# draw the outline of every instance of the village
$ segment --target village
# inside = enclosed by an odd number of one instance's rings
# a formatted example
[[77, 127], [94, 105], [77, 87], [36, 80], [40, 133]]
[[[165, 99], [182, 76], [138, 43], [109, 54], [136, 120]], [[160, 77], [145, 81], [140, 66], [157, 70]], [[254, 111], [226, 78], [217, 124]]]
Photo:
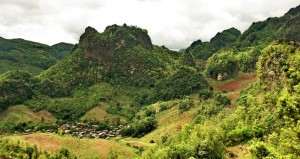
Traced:
[[70, 134], [74, 136], [76, 136], [80, 138], [98, 138], [109, 139], [113, 137], [115, 137], [119, 135], [121, 130], [124, 126], [123, 125], [119, 125], [115, 127], [113, 126], [111, 126], [107, 129], [101, 130], [99, 127], [99, 125], [89, 125], [85, 123], [77, 123], [76, 125], [64, 124], [59, 127], [59, 131], [63, 133], [64, 134]]
[[118, 136], [124, 126], [122, 125], [111, 126], [98, 124], [97, 123], [83, 122], [74, 123], [70, 124], [71, 123], [55, 124], [49, 124], [44, 123], [44, 125], [42, 124], [34, 125], [24, 122], [24, 123], [17, 125], [14, 126], [13, 131], [6, 131], [0, 130], [0, 134], [8, 134], [21, 135], [25, 135], [39, 132], [48, 133], [56, 133], [60, 135], [64, 135], [67, 134], [80, 138], [96, 138], [109, 139]]

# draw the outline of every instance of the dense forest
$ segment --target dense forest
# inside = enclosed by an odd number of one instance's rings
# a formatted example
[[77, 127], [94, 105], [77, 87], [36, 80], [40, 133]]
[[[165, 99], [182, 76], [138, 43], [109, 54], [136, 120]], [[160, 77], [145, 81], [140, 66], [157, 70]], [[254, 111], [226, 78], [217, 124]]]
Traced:
[[[52, 150], [22, 141], [10, 139], [12, 134], [26, 138], [29, 133], [44, 133], [51, 136], [51, 141], [63, 137], [71, 141], [76, 137], [76, 142], [106, 142], [101, 139], [95, 139], [94, 132], [105, 133], [105, 138], [112, 144], [122, 147], [122, 151], [111, 148], [102, 158], [124, 158], [128, 155], [132, 158], [161, 159], [176, 158], [180, 159], [191, 158], [288, 158], [295, 159], [300, 156], [300, 47], [299, 40], [300, 6], [291, 9], [281, 17], [269, 18], [265, 21], [255, 22], [244, 32], [231, 28], [218, 33], [208, 42], [198, 40], [192, 43], [188, 48], [178, 52], [170, 50], [164, 46], [153, 45], [147, 30], [136, 26], [122, 25], [110, 25], [102, 33], [91, 27], [87, 27], [76, 45], [61, 43], [51, 46], [19, 39], [8, 40], [0, 37], [0, 108], [0, 113], [3, 117], [0, 123], [0, 158], [94, 158], [69, 144], [57, 142], [59, 149]], [[223, 89], [217, 87], [235, 81], [244, 75], [255, 75], [254, 80], [235, 90]], [[250, 157], [241, 156], [233, 147], [245, 152], [249, 151]], [[20, 109], [13, 113], [15, 107]]]
[[26, 71], [32, 73], [36, 75], [43, 71], [47, 69], [58, 61], [62, 59], [67, 56], [74, 46], [72, 44], [64, 43], [60, 43], [50, 46], [43, 44], [25, 40], [23, 39], [5, 39], [0, 36], [0, 73], [5, 73], [6, 71], [13, 70]]

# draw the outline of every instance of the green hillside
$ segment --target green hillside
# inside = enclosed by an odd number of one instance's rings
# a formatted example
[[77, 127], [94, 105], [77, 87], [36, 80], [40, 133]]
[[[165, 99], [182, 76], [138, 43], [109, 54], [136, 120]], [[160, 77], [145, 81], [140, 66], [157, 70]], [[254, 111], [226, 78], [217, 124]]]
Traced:
[[[300, 32], [299, 24], [300, 22], [299, 6], [292, 9], [283, 16], [281, 17], [268, 18], [267, 20], [259, 22], [254, 22], [246, 31], [241, 34], [235, 29], [229, 29], [217, 34], [210, 42], [201, 42], [201, 40], [195, 41], [186, 51], [192, 53], [196, 59], [201, 59], [198, 63], [204, 67], [207, 77], [213, 78], [217, 80], [224, 80], [232, 78], [241, 73], [256, 72], [256, 64], [263, 48], [264, 48], [276, 40], [283, 40], [298, 41], [300, 40], [298, 36]], [[200, 61], [205, 59], [206, 61]]]
[[198, 40], [192, 43], [186, 50], [186, 52], [188, 52], [192, 54], [195, 58], [206, 60], [219, 50], [228, 48], [229, 47], [234, 43], [235, 43], [241, 34], [241, 32], [235, 28], [232, 28], [225, 30], [216, 34], [209, 42], [203, 42], [200, 40]]
[[[297, 158], [299, 155], [299, 95], [298, 89], [299, 81], [299, 69], [300, 45], [297, 43], [280, 41], [282, 42], [276, 42], [264, 49], [258, 63], [258, 72], [259, 80], [247, 88], [242, 90], [240, 95], [237, 100], [237, 109], [233, 112], [228, 112], [225, 108], [222, 112], [211, 115], [202, 114], [203, 111], [199, 111], [192, 123], [185, 127], [178, 133], [174, 136], [161, 136], [156, 139], [157, 144], [143, 153], [143, 158], [224, 158], [226, 153], [231, 158], [234, 156], [244, 158], [241, 156], [237, 156], [236, 152], [224, 150], [235, 150], [235, 145], [240, 145], [240, 151], [246, 151], [243, 153], [251, 153], [253, 158]], [[214, 109], [213, 105], [209, 106], [207, 102], [206, 106], [207, 110]], [[201, 104], [197, 107], [201, 108]]]
[[[49, 46], [20, 39], [7, 40], [0, 39], [6, 45], [0, 45], [0, 56], [3, 60], [0, 64], [7, 70], [19, 67], [23, 68], [0, 74], [0, 134], [0, 158], [108, 158], [183, 159], [202, 158], [215, 159], [232, 158], [261, 159], [280, 158], [297, 159], [300, 155], [300, 56], [299, 32], [300, 15], [299, 6], [289, 10], [285, 15], [254, 23], [243, 33], [232, 27], [219, 33], [208, 42], [196, 41], [184, 51], [172, 51], [163, 46], [153, 45], [147, 30], [135, 26], [121, 25], [110, 25], [102, 33], [91, 27], [87, 27], [81, 36], [78, 44], [74, 46], [64, 43]], [[12, 62], [18, 65], [4, 66]]]
[[300, 8], [299, 6], [295, 8], [293, 8], [283, 16], [281, 17], [268, 18], [267, 20], [259, 22], [254, 22], [239, 38], [236, 44], [237, 48], [240, 49], [244, 49], [248, 47], [258, 47], [263, 48], [265, 47], [275, 40], [284, 39], [299, 41], [300, 40], [298, 36], [299, 30], [299, 18]]
[[[71, 91], [77, 87], [88, 87], [100, 82], [104, 82], [109, 83], [114, 86], [117, 85], [128, 86], [138, 88], [145, 88], [153, 93], [157, 92], [158, 86], [160, 90], [173, 82], [172, 76], [180, 76], [185, 77], [184, 73], [189, 72], [189, 76], [199, 79], [188, 88], [181, 86], [179, 88], [174, 86], [168, 88], [172, 91], [175, 89], [181, 89], [177, 94], [165, 95], [164, 98], [169, 99], [191, 93], [195, 90], [206, 85], [205, 81], [197, 69], [190, 66], [184, 62], [187, 57], [177, 52], [171, 51], [166, 48], [152, 45], [151, 40], [147, 33], [147, 30], [138, 28], [134, 26], [120, 26], [114, 25], [106, 28], [103, 33], [99, 33], [94, 29], [89, 26], [81, 37], [78, 45], [68, 57], [41, 74], [40, 77], [50, 82], [50, 84], [55, 85], [56, 89], [52, 89], [45, 93], [50, 95], [61, 96], [69, 95]], [[152, 93], [146, 96], [153, 95], [154, 99], [161, 97]], [[187, 85], [183, 78], [180, 82]]]
[[[77, 121], [89, 111], [103, 103], [109, 107], [100, 107], [102, 112], [107, 112], [110, 122], [121, 119], [126, 123], [131, 121], [141, 106], [147, 105], [162, 100], [168, 100], [176, 98], [181, 98], [202, 89], [206, 89], [209, 87], [207, 82], [201, 73], [199, 68], [194, 66], [193, 57], [189, 54], [184, 54], [168, 50], [167, 48], [153, 45], [150, 38], [147, 33], [147, 30], [125, 24], [122, 26], [113, 25], [107, 27], [103, 33], [99, 33], [94, 29], [90, 27], [86, 28], [85, 33], [81, 35], [80, 40], [78, 44], [69, 55], [47, 70], [36, 76], [23, 72], [10, 72], [3, 74], [0, 82], [1, 90], [1, 108], [4, 109], [11, 105], [18, 104], [25, 104], [35, 111], [46, 109], [59, 119], [70, 121]], [[63, 50], [59, 44], [54, 47]], [[96, 117], [102, 121], [104, 117]], [[91, 119], [86, 116], [82, 119]], [[13, 85], [14, 89], [10, 89]]]
[[248, 50], [253, 48], [257, 48], [262, 49], [270, 44], [275, 40], [285, 39], [299, 41], [299, 33], [300, 11], [299, 6], [289, 10], [284, 16], [278, 17], [268, 18], [267, 20], [258, 22], [253, 22], [251, 26], [247, 30], [241, 34], [237, 29], [233, 28], [228, 29], [221, 32], [217, 34], [208, 42], [202, 42], [200, 39], [194, 42], [185, 50], [191, 53], [195, 58], [207, 60], [211, 56], [219, 51], [226, 50], [237, 52]]
[[32, 73], [37, 74], [48, 68], [56, 63], [56, 62], [64, 57], [72, 50], [73, 46], [72, 44], [65, 43], [61, 43], [50, 46], [43, 44], [38, 43], [29, 41], [22, 39], [5, 39], [0, 37], [0, 73], [3, 73], [7, 71], [12, 70], [27, 71]]

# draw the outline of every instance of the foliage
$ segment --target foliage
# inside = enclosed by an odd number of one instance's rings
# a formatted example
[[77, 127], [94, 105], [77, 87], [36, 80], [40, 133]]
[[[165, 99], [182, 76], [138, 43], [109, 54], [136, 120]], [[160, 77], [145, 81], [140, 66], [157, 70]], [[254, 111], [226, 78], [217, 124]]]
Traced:
[[122, 136], [128, 136], [137, 137], [141, 137], [155, 129], [157, 126], [157, 122], [154, 117], [147, 117], [141, 120], [135, 120], [129, 125], [121, 130], [121, 132], [120, 132]]
[[16, 71], [13, 71], [0, 75], [0, 110], [4, 110], [7, 106], [12, 105], [23, 103], [25, 101], [31, 98], [33, 94], [33, 91], [32, 86], [34, 82], [33, 78], [29, 73]]
[[68, 56], [69, 53], [73, 50], [74, 46], [75, 45], [67, 43], [63, 42], [60, 42], [62, 43], [58, 43], [51, 46], [51, 48], [57, 50], [53, 52], [52, 53], [52, 54], [56, 59], [60, 60]]
[[179, 103], [179, 107], [180, 113], [182, 113], [186, 111], [189, 111], [191, 108], [192, 107], [194, 106], [193, 101], [189, 98], [191, 97], [187, 96], [183, 98]]
[[18, 141], [17, 143], [12, 142], [4, 139], [1, 139], [0, 142], [0, 157], [3, 158], [25, 158], [36, 159], [40, 158], [53, 159], [51, 158], [60, 159], [72, 159], [77, 157], [70, 154], [68, 149], [64, 148], [62, 148], [58, 151], [56, 152], [52, 152], [42, 151], [38, 150], [37, 146], [35, 145], [32, 146], [27, 143], [22, 143]]
[[242, 72], [252, 72], [256, 71], [256, 64], [258, 61], [258, 59], [261, 54], [260, 48], [256, 48], [250, 50], [246, 52], [242, 52], [237, 54], [236, 56], [238, 60], [239, 64], [239, 71]]
[[72, 90], [76, 88], [91, 86], [93, 84], [100, 82], [102, 77], [101, 73], [102, 71], [102, 67], [100, 63], [92, 62], [93, 61], [84, 60], [84, 56], [79, 48], [78, 50], [73, 51], [70, 56], [60, 62], [50, 69], [44, 72], [40, 75], [42, 79], [39, 86], [39, 90], [44, 94], [51, 96], [59, 97], [63, 96], [70, 95]]
[[241, 34], [242, 33], [238, 30], [234, 28], [230, 28], [230, 29], [225, 30], [220, 33], [218, 33], [209, 41], [211, 42], [203, 42], [200, 40], [198, 40], [192, 43], [190, 47], [187, 48], [186, 52], [191, 53], [195, 58], [207, 60], [207, 59], [220, 50], [230, 46], [231, 45], [236, 41]]
[[36, 74], [46, 69], [55, 64], [58, 60], [63, 58], [68, 55], [68, 53], [72, 50], [73, 46], [72, 44], [62, 43], [51, 46], [46, 45], [21, 39], [13, 39], [9, 40], [0, 37], [0, 57], [1, 65], [0, 74], [10, 70], [19, 70], [28, 71]]
[[270, 44], [275, 40], [283, 39], [292, 40], [300, 40], [298, 36], [299, 30], [299, 6], [297, 8], [293, 8], [287, 13], [284, 16], [280, 17], [268, 18], [267, 20], [253, 23], [240, 37], [237, 41], [235, 45], [238, 47], [236, 48], [244, 49], [248, 47], [259, 47], [263, 48]]
[[206, 100], [212, 97], [213, 97], [213, 91], [208, 89], [201, 89], [199, 92], [199, 99], [202, 100]]
[[74, 91], [72, 97], [68, 98], [54, 98], [47, 101], [47, 103], [40, 103], [42, 104], [46, 104], [47, 110], [52, 113], [59, 119], [67, 120], [71, 121], [78, 120], [82, 115], [95, 106], [99, 104], [99, 102], [107, 100], [111, 95], [110, 85], [103, 83], [101, 84], [95, 85], [86, 89], [78, 90]]
[[157, 97], [162, 100], [166, 100], [176, 98], [181, 98], [185, 95], [187, 95], [196, 91], [196, 90], [208, 88], [208, 84], [204, 77], [196, 70], [192, 68], [187, 67], [183, 67], [174, 74], [167, 78], [159, 82], [155, 88], [155, 92], [157, 92]]
[[[22, 103], [27, 105], [35, 111], [46, 109], [60, 119], [72, 121], [76, 121], [92, 108], [105, 102], [110, 107], [105, 107], [104, 113], [117, 116], [116, 123], [120, 122], [120, 117], [126, 117], [130, 123], [121, 130], [121, 136], [141, 137], [152, 131], [158, 127], [158, 122], [155, 117], [159, 111], [170, 109], [172, 106], [155, 103], [160, 100], [168, 100], [176, 98], [182, 98], [178, 103], [178, 108], [182, 115], [190, 109], [197, 109], [195, 117], [190, 125], [184, 127], [174, 136], [164, 135], [152, 140], [155, 144], [144, 151], [142, 157], [147, 158], [224, 158], [225, 145], [229, 146], [248, 142], [251, 146], [250, 150], [255, 158], [295, 158], [299, 156], [300, 84], [300, 58], [299, 43], [291, 40], [298, 40], [299, 18], [297, 7], [282, 17], [272, 18], [262, 22], [255, 23], [241, 36], [239, 31], [233, 28], [219, 33], [209, 42], [196, 41], [183, 54], [171, 51], [164, 47], [154, 46], [146, 30], [133, 26], [119, 26], [115, 25], [107, 27], [103, 33], [99, 33], [89, 26], [80, 38], [79, 43], [68, 56], [37, 77], [23, 72], [10, 72], [0, 75], [0, 105], [2, 110], [10, 105]], [[232, 95], [226, 92], [215, 94], [202, 74], [215, 79], [224, 79], [231, 78], [242, 72], [250, 72], [257, 69], [259, 81], [248, 88], [241, 91], [238, 99], [235, 103], [237, 107], [234, 113], [229, 116], [224, 116], [231, 107], [222, 111], [226, 106], [231, 104], [230, 100], [223, 94]], [[35, 47], [34, 51], [41, 52], [41, 58], [46, 58], [40, 63], [34, 62], [29, 58], [30, 65], [44, 70], [66, 55], [72, 45], [58, 44], [50, 49], [46, 46], [34, 43], [27, 44]], [[10, 150], [9, 155], [16, 155], [11, 158], [25, 157], [34, 158], [39, 155], [45, 155], [29, 146], [25, 148], [17, 145], [12, 148], [4, 144], [1, 149], [4, 159]], [[15, 123], [8, 118], [4, 123], [2, 130], [9, 132], [18, 131], [23, 132], [25, 128], [45, 130], [49, 125], [42, 120], [37, 126], [25, 122]], [[0, 47], [0, 57], [9, 61], [18, 62], [18, 56], [3, 56], [5, 51], [16, 55], [20, 52], [11, 44]], [[201, 73], [193, 58], [208, 59], [205, 72]], [[67, 157], [73, 156], [67, 149], [61, 149], [56, 156]], [[199, 100], [195, 100], [188, 95], [199, 92]], [[289, 40], [279, 40], [262, 50], [262, 48], [279, 38], [285, 38]], [[43, 54], [48, 51], [55, 49], [62, 53], [55, 52], [50, 55]], [[26, 41], [18, 39], [13, 43], [22, 43]], [[100, 127], [107, 128], [107, 124], [103, 123]], [[111, 157], [117, 157], [115, 153], [111, 152]]]
[[221, 79], [225, 79], [229, 77], [232, 77], [238, 74], [239, 72], [239, 65], [238, 60], [235, 55], [231, 52], [222, 52], [215, 54], [210, 58], [208, 59], [206, 68], [205, 72], [207, 76], [212, 78], [217, 79], [220, 73], [221, 75], [225, 77]]
[[209, 95], [210, 96], [205, 96], [204, 100], [203, 98], [201, 100], [201, 97], [203, 97], [203, 95], [199, 94], [200, 98], [201, 102], [202, 101], [198, 107], [198, 114], [196, 114], [200, 117], [204, 116], [206, 117], [210, 117], [217, 114], [225, 107], [231, 104], [229, 99], [225, 96], [219, 93], [213, 93], [209, 91], [200, 91], [202, 92], [209, 93], [205, 95]]
[[161, 158], [165, 159], [170, 158], [192, 158], [190, 157], [199, 158], [223, 158], [224, 150], [225, 152], [225, 147], [222, 142], [221, 138], [221, 134], [214, 128], [207, 125], [197, 124], [195, 125], [187, 126], [179, 133], [173, 138], [167, 138], [165, 142], [161, 145], [155, 146], [148, 149], [144, 152], [142, 157], [147, 159], [150, 158]]
[[299, 155], [299, 133], [299, 111], [300, 99], [297, 88], [299, 81], [298, 77], [299, 73], [299, 44], [292, 42], [278, 41], [264, 49], [258, 63], [259, 82], [242, 91], [238, 101], [238, 107], [236, 111], [232, 116], [227, 118], [226, 122], [221, 126], [226, 137], [226, 141], [228, 145], [236, 144], [250, 140], [251, 145], [251, 152], [254, 157], [259, 158], [297, 158]]
[[[193, 57], [189, 54], [181, 54], [171, 51], [164, 47], [160, 47], [152, 45], [151, 40], [146, 31], [137, 27], [124, 25], [122, 26], [113, 25], [106, 28], [103, 33], [99, 33], [94, 29], [89, 26], [81, 37], [78, 45], [68, 57], [40, 75], [42, 79], [39, 86], [42, 93], [52, 97], [58, 97], [69, 96], [73, 89], [91, 86], [100, 82], [106, 82], [115, 86], [118, 85], [136, 87], [142, 89], [135, 98], [137, 102], [142, 105], [152, 103], [158, 100], [164, 99], [179, 98], [193, 92], [197, 89], [206, 84], [206, 80], [193, 68], [186, 67], [193, 65]], [[188, 75], [193, 81], [188, 81], [187, 78], [176, 79]], [[154, 94], [157, 90], [166, 89], [171, 89]], [[172, 87], [165, 86], [168, 84], [173, 86]], [[200, 82], [193, 83], [196, 80]]]
[[141, 89], [140, 91], [136, 92], [136, 94], [134, 96], [134, 101], [139, 104], [141, 105], [145, 105], [153, 103], [155, 100], [156, 102], [157, 93], [152, 89]]
[[268, 136], [270, 137], [264, 141], [254, 141], [252, 146], [250, 150], [252, 154], [258, 158], [262, 158], [266, 157], [273, 158], [295, 158], [299, 157], [300, 153], [299, 152], [300, 142], [299, 135], [298, 135], [300, 131], [299, 127], [299, 123], [295, 124], [292, 123], [288, 126], [284, 126], [286, 127], [281, 128], [279, 132], [274, 132]]

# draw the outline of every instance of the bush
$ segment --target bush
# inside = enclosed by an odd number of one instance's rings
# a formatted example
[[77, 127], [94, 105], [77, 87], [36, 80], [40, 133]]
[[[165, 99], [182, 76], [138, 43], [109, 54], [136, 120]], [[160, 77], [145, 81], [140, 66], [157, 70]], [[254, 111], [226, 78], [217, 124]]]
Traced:
[[189, 98], [191, 97], [188, 96], [184, 97], [184, 99], [180, 100], [179, 105], [179, 109], [180, 113], [182, 113], [186, 111], [189, 111], [191, 108], [192, 107], [194, 106], [193, 101]]
[[227, 106], [231, 104], [230, 99], [229, 101], [228, 97], [224, 96], [219, 93], [218, 93], [213, 96], [215, 96], [214, 99], [219, 103], [224, 106]]
[[206, 100], [212, 97], [213, 97], [213, 91], [207, 89], [203, 89], [199, 91], [199, 96], [200, 100]]
[[135, 121], [126, 127], [121, 130], [120, 134], [123, 136], [141, 137], [155, 129], [156, 129], [157, 125], [157, 122], [154, 117], [148, 117], [142, 120], [139, 120]]
[[0, 110], [4, 110], [7, 106], [11, 105], [20, 104], [29, 99], [34, 95], [32, 87], [34, 80], [30, 73], [24, 72], [15, 71], [11, 71], [0, 75]]
[[239, 73], [239, 65], [237, 57], [231, 52], [221, 52], [216, 54], [215, 54], [211, 57], [208, 59], [205, 72], [207, 76], [214, 79], [218, 79], [218, 76], [220, 75], [224, 76], [218, 80], [224, 80], [224, 79], [233, 77]]
[[182, 98], [186, 95], [188, 95], [200, 89], [205, 89], [209, 86], [205, 78], [196, 70], [192, 68], [184, 67], [183, 67], [178, 71], [168, 78], [162, 80], [156, 85], [155, 90], [157, 99], [163, 100], [167, 100], [175, 98]]
[[[209, 91], [203, 91], [200, 97], [200, 99], [205, 97], [206, 98], [210, 98], [212, 99], [207, 99], [202, 101], [199, 107], [198, 111], [198, 115], [202, 115], [208, 117], [210, 117], [217, 114], [226, 106], [230, 105], [230, 101], [227, 97], [222, 95], [223, 94], [218, 93], [214, 93]], [[197, 122], [196, 120], [195, 122]]]
[[268, 156], [270, 152], [268, 150], [263, 142], [257, 142], [256, 144], [252, 146], [250, 150], [251, 154], [255, 156], [256, 158], [261, 159], [262, 159]]

